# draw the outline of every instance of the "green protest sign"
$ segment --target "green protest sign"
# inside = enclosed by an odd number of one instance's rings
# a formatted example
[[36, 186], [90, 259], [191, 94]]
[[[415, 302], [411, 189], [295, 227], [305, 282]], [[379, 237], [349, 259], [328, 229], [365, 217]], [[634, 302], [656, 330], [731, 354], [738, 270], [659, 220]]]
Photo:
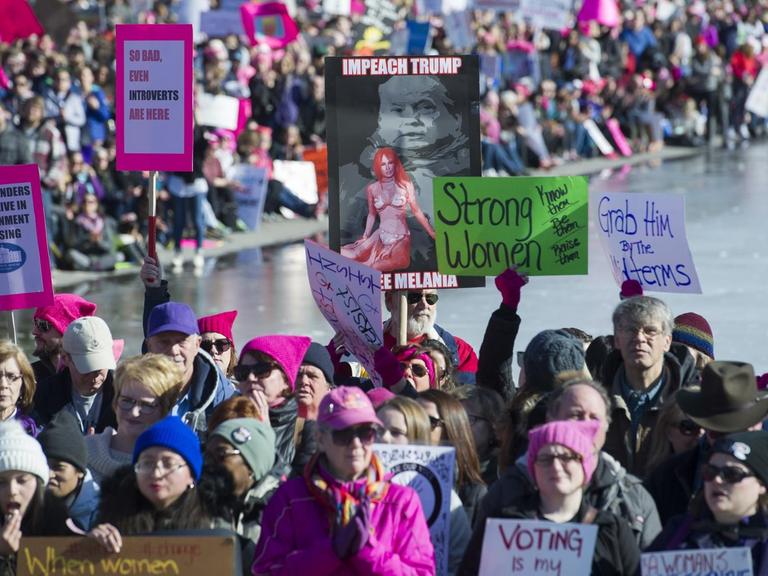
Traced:
[[440, 177], [433, 180], [437, 261], [439, 273], [461, 275], [497, 275], [514, 264], [521, 272], [530, 275], [575, 275], [588, 274], [588, 183], [585, 177], [520, 177], [498, 178], [463, 177]]

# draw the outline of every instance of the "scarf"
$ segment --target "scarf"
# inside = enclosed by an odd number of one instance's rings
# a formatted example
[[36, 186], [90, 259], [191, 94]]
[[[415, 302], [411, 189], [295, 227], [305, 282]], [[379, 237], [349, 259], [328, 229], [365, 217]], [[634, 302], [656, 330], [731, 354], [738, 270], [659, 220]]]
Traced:
[[337, 521], [346, 526], [354, 516], [361, 502], [366, 499], [372, 502], [379, 502], [385, 497], [389, 485], [385, 478], [385, 474], [383, 466], [374, 452], [368, 469], [360, 480], [345, 483], [335, 479], [319, 461], [320, 454], [315, 454], [305, 467], [304, 478], [310, 494], [323, 506], [329, 511], [331, 524]]
[[77, 216], [76, 221], [85, 231], [94, 234], [99, 234], [103, 232], [104, 228], [104, 220], [101, 216], [97, 214], [91, 217], [83, 213]]

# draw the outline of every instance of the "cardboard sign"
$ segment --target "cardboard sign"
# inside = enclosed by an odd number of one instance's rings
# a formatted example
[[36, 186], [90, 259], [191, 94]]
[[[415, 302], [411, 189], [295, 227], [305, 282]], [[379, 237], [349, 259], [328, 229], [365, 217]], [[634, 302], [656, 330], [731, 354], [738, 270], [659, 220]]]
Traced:
[[[429, 57], [422, 56], [360, 58], [330, 57], [325, 60], [327, 114], [330, 240], [330, 247], [382, 272], [382, 289], [387, 290], [484, 286], [484, 279], [448, 276], [438, 273], [435, 255], [432, 181], [437, 176], [477, 176], [481, 172], [479, 109], [479, 59], [474, 56]], [[394, 191], [379, 168], [384, 158], [400, 166]]]
[[543, 575], [590, 574], [592, 570], [592, 561], [597, 534], [597, 526], [590, 524], [555, 523], [547, 521], [521, 520], [507, 520], [496, 518], [489, 518], [486, 523], [479, 574], [483, 576], [500, 576], [516, 574], [527, 575]]
[[224, 37], [231, 34], [240, 35], [244, 33], [243, 25], [238, 2], [238, 6], [236, 10], [228, 10], [222, 9], [216, 10], [212, 10], [202, 13], [200, 19], [200, 31], [211, 38], [216, 37]]
[[641, 576], [752, 576], [753, 572], [751, 550], [745, 546], [736, 548], [698, 549], [651, 553], [645, 553], [641, 555]]
[[685, 200], [683, 195], [654, 193], [606, 193], [593, 195], [594, 219], [602, 245], [608, 256], [617, 285], [628, 279], [638, 280], [646, 291], [693, 293], [701, 293], [701, 288], [686, 237], [685, 224]]
[[206, 126], [235, 131], [237, 127], [239, 108], [239, 101], [237, 98], [221, 94], [217, 95], [206, 93], [199, 93], [197, 100], [196, 123], [200, 126]]
[[381, 460], [383, 465], [392, 473], [391, 481], [396, 484], [410, 486], [418, 493], [430, 531], [431, 538], [435, 552], [436, 572], [437, 576], [447, 576], [450, 541], [450, 513], [454, 471], [455, 449], [447, 447], [383, 444], [374, 446], [374, 450]]
[[314, 204], [318, 202], [318, 190], [314, 164], [308, 161], [287, 161], [275, 160], [273, 163], [273, 179], [280, 181], [287, 188], [302, 200], [307, 203]]
[[588, 203], [587, 180], [582, 177], [511, 177], [507, 178], [436, 178], [434, 184], [434, 197], [438, 270], [444, 274], [497, 275], [514, 264], [521, 273], [531, 275], [576, 275], [588, 273]]
[[116, 25], [116, 102], [117, 170], [132, 170], [191, 171], [193, 158], [193, 111], [192, 26], [187, 24], [173, 25]]
[[268, 181], [266, 169], [253, 166], [249, 164], [242, 163], [233, 166], [228, 172], [228, 177], [237, 182], [243, 187], [243, 191], [237, 191], [235, 197], [238, 207], [238, 216], [245, 223], [249, 230], [257, 230], [261, 223], [267, 191]]
[[46, 576], [56, 574], [86, 574], [90, 576], [113, 576], [121, 574], [129, 574], [137, 576], [164, 575], [206, 576], [213, 574], [241, 574], [240, 548], [233, 537], [211, 536], [159, 536], [127, 537], [122, 537], [122, 548], [119, 555], [110, 554], [97, 542], [91, 538], [77, 537], [23, 538], [17, 557], [17, 576]]
[[381, 384], [380, 378], [374, 368], [374, 354], [383, 344], [383, 327], [381, 305], [380, 272], [360, 264], [309, 240], [305, 240], [307, 266], [310, 288], [314, 299], [323, 315], [336, 332], [342, 335], [346, 349], [362, 363], [377, 386]]
[[768, 117], [768, 67], [764, 67], [760, 72], [755, 81], [748, 96], [746, 103], [746, 109], [751, 112], [763, 118]]
[[38, 165], [0, 166], [0, 310], [10, 310], [43, 306], [53, 304], [53, 291], [44, 214]]
[[299, 33], [298, 26], [289, 14], [286, 5], [278, 2], [268, 2], [260, 4], [246, 2], [240, 6], [243, 27], [251, 45], [265, 44], [274, 49], [279, 49], [284, 47], [295, 40]]
[[328, 156], [327, 145], [314, 149], [305, 149], [303, 156], [304, 160], [310, 162], [314, 165], [316, 180], [318, 195], [323, 197], [328, 191]]

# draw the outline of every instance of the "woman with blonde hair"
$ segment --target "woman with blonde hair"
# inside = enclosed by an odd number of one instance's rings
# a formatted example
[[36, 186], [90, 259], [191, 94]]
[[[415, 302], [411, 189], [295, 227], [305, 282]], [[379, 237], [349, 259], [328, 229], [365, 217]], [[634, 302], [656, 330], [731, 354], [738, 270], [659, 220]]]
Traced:
[[169, 414], [175, 403], [183, 382], [183, 375], [179, 366], [166, 356], [157, 354], [147, 354], [127, 359], [118, 366], [115, 373], [114, 384], [115, 391], [113, 405], [117, 422], [117, 431], [109, 426], [100, 434], [86, 436], [86, 444], [88, 451], [88, 467], [97, 483], [110, 476], [122, 466], [131, 464], [133, 451], [136, 440], [143, 432]]
[[25, 354], [18, 346], [7, 340], [0, 340], [0, 422], [12, 420], [17, 420], [28, 434], [36, 437], [40, 430], [35, 422], [28, 414], [32, 407], [36, 384], [33, 370]]

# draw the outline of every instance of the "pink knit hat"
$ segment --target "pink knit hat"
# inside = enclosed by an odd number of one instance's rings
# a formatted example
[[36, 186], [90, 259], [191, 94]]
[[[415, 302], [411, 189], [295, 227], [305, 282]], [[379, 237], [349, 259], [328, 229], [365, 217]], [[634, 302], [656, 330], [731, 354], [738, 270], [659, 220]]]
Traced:
[[88, 301], [77, 295], [64, 293], [54, 295], [54, 302], [50, 305], [37, 308], [33, 317], [35, 319], [40, 319], [48, 321], [57, 331], [63, 335], [70, 323], [75, 320], [82, 317], [94, 315], [97, 308], [96, 304]]
[[227, 338], [230, 342], [234, 344], [232, 329], [233, 325], [238, 313], [236, 310], [232, 310], [199, 318], [197, 321], [199, 333], [202, 334], [206, 332], [215, 332], [221, 334]]
[[429, 378], [430, 388], [436, 388], [437, 384], [434, 363], [431, 357], [425, 352], [421, 352], [414, 346], [409, 346], [396, 354], [396, 358], [401, 362], [403, 362], [414, 359], [420, 360], [425, 363]]
[[295, 382], [304, 356], [311, 343], [311, 339], [304, 336], [268, 335], [251, 339], [243, 348], [239, 357], [243, 358], [244, 354], [258, 352], [269, 355], [277, 362], [288, 378], [291, 391], [295, 391]]
[[539, 451], [547, 444], [558, 444], [568, 448], [581, 456], [585, 479], [584, 484], [588, 484], [597, 465], [597, 456], [594, 441], [595, 436], [601, 425], [600, 421], [592, 420], [579, 421], [575, 420], [561, 420], [548, 423], [530, 430], [528, 434], [529, 442], [527, 461], [529, 473], [535, 482], [535, 461]]

